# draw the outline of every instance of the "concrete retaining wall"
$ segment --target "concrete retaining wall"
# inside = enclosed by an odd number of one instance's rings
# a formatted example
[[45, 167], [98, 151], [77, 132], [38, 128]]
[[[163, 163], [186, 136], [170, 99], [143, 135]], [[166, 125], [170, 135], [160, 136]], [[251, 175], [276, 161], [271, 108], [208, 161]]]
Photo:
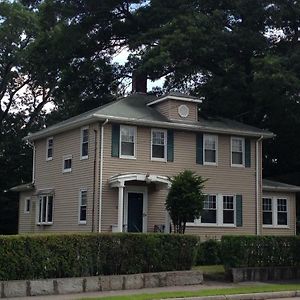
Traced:
[[257, 267], [253, 268], [232, 268], [231, 271], [232, 279], [234, 283], [245, 281], [262, 281], [279, 280], [283, 280], [300, 279], [300, 268], [294, 267]]
[[176, 271], [174, 272], [168, 272], [150, 273], [126, 275], [97, 276], [93, 277], [67, 278], [48, 279], [21, 281], [6, 281], [0, 282], [0, 298], [49, 295], [76, 293], [85, 292], [135, 289], [161, 287], [168, 286], [177, 286], [201, 284], [203, 281], [203, 273], [200, 271]]

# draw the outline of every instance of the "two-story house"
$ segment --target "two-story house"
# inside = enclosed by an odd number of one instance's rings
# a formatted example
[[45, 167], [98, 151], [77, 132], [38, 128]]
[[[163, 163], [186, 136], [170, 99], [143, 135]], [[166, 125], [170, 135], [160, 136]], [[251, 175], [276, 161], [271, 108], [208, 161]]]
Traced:
[[170, 177], [186, 169], [192, 170], [206, 179], [204, 209], [200, 219], [187, 224], [187, 232], [207, 237], [219, 237], [226, 234], [269, 234], [290, 235], [295, 233], [295, 194], [300, 188], [269, 181], [262, 182], [262, 140], [274, 137], [272, 133], [237, 122], [220, 118], [202, 118], [198, 113], [201, 100], [184, 94], [172, 93], [160, 97], [150, 96], [145, 93], [135, 93], [27, 136], [27, 141], [33, 145], [33, 183], [12, 188], [20, 193], [19, 218], [19, 232], [140, 232], [150, 232], [163, 228], [167, 233], [170, 227], [170, 220], [165, 208], [165, 201], [170, 185]]

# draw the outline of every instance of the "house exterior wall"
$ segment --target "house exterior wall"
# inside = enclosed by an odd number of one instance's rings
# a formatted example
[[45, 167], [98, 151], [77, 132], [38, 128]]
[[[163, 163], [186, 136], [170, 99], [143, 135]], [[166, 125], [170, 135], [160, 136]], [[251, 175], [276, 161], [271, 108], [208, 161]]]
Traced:
[[[218, 166], [208, 166], [196, 164], [196, 136], [195, 132], [182, 131], [174, 131], [174, 162], [167, 162], [151, 161], [151, 128], [143, 127], [137, 127], [136, 159], [122, 159], [111, 156], [111, 124], [105, 125], [104, 142], [103, 191], [102, 218], [102, 231], [111, 231], [111, 225], [117, 224], [118, 198], [118, 189], [109, 187], [108, 179], [112, 176], [121, 173], [131, 172], [136, 173], [140, 172], [166, 176], [172, 176], [178, 174], [181, 170], [189, 169], [209, 180], [205, 184], [205, 193], [233, 195], [239, 194], [243, 196], [243, 226], [234, 228], [222, 227], [211, 227], [197, 226], [189, 227], [187, 232], [197, 234], [204, 237], [214, 237], [218, 238], [225, 234], [256, 234], [256, 229], [254, 219], [255, 213], [255, 193], [256, 189], [255, 162], [255, 140], [251, 140], [251, 168], [231, 167], [231, 155], [230, 136], [226, 135], [219, 135], [218, 142]], [[157, 191], [153, 188], [149, 188], [148, 201], [148, 230], [153, 231], [154, 224], [164, 224], [165, 218], [164, 206], [167, 190], [163, 189]], [[258, 198], [261, 199], [261, 191]]]
[[[88, 159], [81, 160], [80, 156], [81, 138], [81, 128], [79, 128], [53, 136], [54, 145], [53, 152], [53, 160], [46, 161], [46, 143], [47, 139], [35, 140], [36, 154], [35, 181], [35, 191], [32, 196], [34, 205], [36, 205], [38, 198], [37, 194], [39, 190], [50, 189], [54, 189], [53, 220], [53, 224], [41, 226], [35, 225], [33, 231], [38, 232], [59, 232], [72, 231], [76, 232], [85, 231], [92, 231], [92, 226], [93, 194], [95, 194], [94, 219], [95, 230], [97, 230], [98, 218], [97, 214], [98, 210], [98, 203], [99, 195], [98, 191], [99, 161], [99, 144], [100, 134], [99, 125], [95, 123], [89, 126], [89, 155]], [[78, 223], [79, 203], [79, 193], [82, 188], [87, 189], [87, 224], [83, 225]], [[72, 171], [69, 173], [63, 173], [63, 156], [72, 154]], [[19, 232], [22, 233], [28, 231], [28, 218], [22, 215], [22, 198], [21, 200], [20, 217]], [[37, 224], [37, 214], [31, 214], [31, 223]], [[94, 159], [96, 159], [95, 186], [95, 191], [93, 182], [94, 174]]]
[[[162, 114], [169, 119], [173, 120], [177, 120], [195, 122], [198, 120], [198, 107], [197, 103], [193, 102], [187, 102], [175, 100], [166, 100], [161, 102], [154, 105], [152, 106], [156, 109]], [[180, 105], [186, 105], [189, 109], [189, 113], [188, 117], [184, 118], [179, 115], [178, 110], [178, 109]]]
[[[29, 233], [34, 231], [35, 225], [35, 204], [33, 201], [33, 191], [28, 191], [24, 192], [20, 192], [19, 201], [19, 212], [18, 229], [19, 233]], [[30, 207], [30, 211], [28, 212], [25, 211], [25, 201], [26, 199], [30, 199], [30, 203], [31, 203]]]
[[283, 235], [281, 236], [290, 235], [295, 235], [296, 233], [296, 197], [295, 193], [281, 192], [272, 192], [264, 191], [263, 193], [263, 197], [265, 197], [286, 198], [288, 202], [288, 226], [284, 227], [278, 227], [274, 226], [272, 227], [262, 226], [262, 234], [265, 235]]

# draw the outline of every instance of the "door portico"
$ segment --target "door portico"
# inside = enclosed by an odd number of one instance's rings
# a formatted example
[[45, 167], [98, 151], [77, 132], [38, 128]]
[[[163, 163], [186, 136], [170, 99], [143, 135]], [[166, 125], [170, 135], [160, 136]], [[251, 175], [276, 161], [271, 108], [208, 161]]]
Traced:
[[[124, 174], [120, 174], [113, 176], [109, 179], [109, 183], [112, 188], [118, 188], [118, 217], [117, 232], [128, 232], [128, 221], [132, 222], [134, 221], [127, 219], [135, 212], [139, 214], [141, 212], [141, 208], [133, 207], [134, 206], [141, 205], [138, 201], [142, 201], [142, 227], [142, 232], [147, 232], [148, 210], [148, 193], [147, 184], [154, 183], [159, 188], [169, 188], [171, 185], [169, 178], [165, 176], [155, 175], [147, 173], [148, 174], [140, 173], [128, 173]], [[143, 186], [136, 186], [126, 185], [126, 183], [131, 181], [138, 182], [143, 182], [146, 184]], [[166, 217], [165, 226], [166, 231], [169, 226], [169, 218]], [[134, 216], [137, 223], [138, 221], [138, 216]], [[131, 211], [128, 214], [128, 209]], [[141, 200], [135, 199], [137, 197]], [[134, 226], [137, 228], [137, 225]], [[132, 231], [132, 228], [129, 229]]]

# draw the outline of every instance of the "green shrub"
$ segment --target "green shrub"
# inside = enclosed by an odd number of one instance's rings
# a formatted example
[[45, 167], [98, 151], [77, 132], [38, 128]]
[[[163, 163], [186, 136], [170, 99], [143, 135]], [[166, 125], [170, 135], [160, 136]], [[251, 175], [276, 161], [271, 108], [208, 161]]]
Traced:
[[220, 264], [222, 263], [221, 246], [221, 242], [212, 239], [198, 244], [197, 251], [196, 264], [199, 265], [215, 265]]
[[129, 274], [145, 272], [170, 271], [177, 270], [186, 270], [191, 268], [196, 250], [197, 238], [193, 236], [183, 235], [143, 234], [74, 234], [52, 235], [0, 236], [0, 280], [10, 280], [88, 276], [118, 274]]
[[275, 236], [224, 236], [222, 239], [222, 244], [221, 248], [224, 265], [226, 269], [234, 267], [260, 267], [283, 266], [300, 266], [300, 237], [291, 236], [287, 237]]

